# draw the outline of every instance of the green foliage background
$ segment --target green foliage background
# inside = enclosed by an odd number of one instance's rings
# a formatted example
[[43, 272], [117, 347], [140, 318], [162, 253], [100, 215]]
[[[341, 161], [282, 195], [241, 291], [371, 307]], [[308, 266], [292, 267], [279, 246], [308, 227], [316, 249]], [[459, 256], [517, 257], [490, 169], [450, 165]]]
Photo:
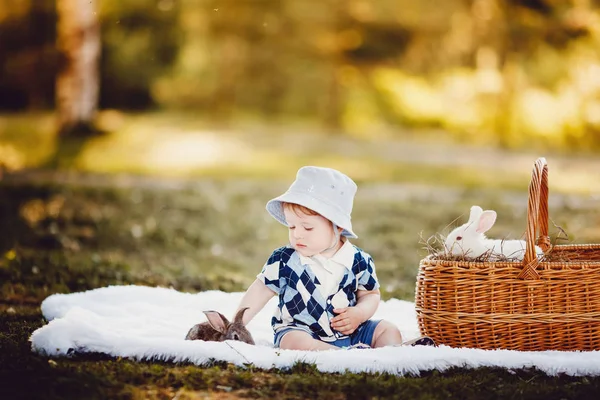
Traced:
[[[187, 109], [224, 123], [242, 117], [283, 121], [312, 120], [332, 129], [368, 136], [387, 128], [397, 132], [398, 127], [437, 129], [458, 139], [513, 147], [568, 148], [587, 149], [600, 143], [600, 14], [597, 1], [531, 1], [469, 0], [427, 1], [392, 0], [304, 1], [282, 0], [104, 0], [98, 3], [102, 34], [101, 107], [125, 109]], [[54, 48], [56, 18], [53, 0], [4, 0], [0, 7], [0, 109], [13, 110], [52, 108], [57, 58]]]

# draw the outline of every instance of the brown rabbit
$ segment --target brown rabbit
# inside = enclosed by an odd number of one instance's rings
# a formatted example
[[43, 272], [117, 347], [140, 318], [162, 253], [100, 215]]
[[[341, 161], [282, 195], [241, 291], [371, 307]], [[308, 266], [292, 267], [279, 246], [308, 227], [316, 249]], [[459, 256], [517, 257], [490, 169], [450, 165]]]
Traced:
[[255, 343], [251, 334], [246, 328], [243, 323], [243, 316], [248, 307], [239, 310], [236, 314], [231, 324], [224, 315], [216, 311], [203, 311], [208, 318], [208, 322], [197, 324], [190, 329], [185, 338], [187, 340], [221, 341], [230, 340], [235, 340], [240, 341], [254, 345]]

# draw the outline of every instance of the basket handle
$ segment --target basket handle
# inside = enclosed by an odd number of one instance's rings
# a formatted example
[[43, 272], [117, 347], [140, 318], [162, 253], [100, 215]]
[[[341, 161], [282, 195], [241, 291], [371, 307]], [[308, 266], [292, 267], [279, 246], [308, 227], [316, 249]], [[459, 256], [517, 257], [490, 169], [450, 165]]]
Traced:
[[536, 160], [533, 171], [529, 188], [527, 219], [526, 246], [526, 250], [523, 262], [523, 268], [517, 277], [520, 279], [539, 279], [539, 275], [536, 269], [540, 262], [536, 254], [535, 247], [536, 228], [539, 228], [539, 235], [538, 244], [544, 252], [550, 247], [550, 241], [548, 235], [548, 169], [546, 159], [542, 157]]

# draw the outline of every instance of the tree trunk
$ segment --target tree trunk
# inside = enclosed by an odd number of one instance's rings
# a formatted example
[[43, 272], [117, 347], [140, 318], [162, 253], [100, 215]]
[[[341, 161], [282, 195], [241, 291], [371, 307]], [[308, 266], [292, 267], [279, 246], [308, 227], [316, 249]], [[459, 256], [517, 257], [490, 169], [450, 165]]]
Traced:
[[56, 0], [57, 14], [58, 18], [57, 27], [57, 47], [60, 59], [56, 83], [56, 105], [58, 117], [58, 127], [60, 135], [86, 135], [95, 132], [93, 121], [97, 109], [99, 86], [99, 75], [98, 66], [100, 54], [100, 32], [98, 20], [96, 13], [97, 0]]

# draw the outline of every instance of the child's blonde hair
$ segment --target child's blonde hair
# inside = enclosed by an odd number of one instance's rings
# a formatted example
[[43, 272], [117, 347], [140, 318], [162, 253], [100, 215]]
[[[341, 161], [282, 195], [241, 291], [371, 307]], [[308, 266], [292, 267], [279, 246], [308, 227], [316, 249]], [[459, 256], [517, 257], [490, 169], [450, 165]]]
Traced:
[[313, 210], [301, 205], [293, 203], [283, 202], [282, 201], [282, 206], [284, 210], [287, 209], [292, 210], [298, 216], [300, 212], [306, 215], [310, 215], [312, 216], [317, 215], [321, 215]]

